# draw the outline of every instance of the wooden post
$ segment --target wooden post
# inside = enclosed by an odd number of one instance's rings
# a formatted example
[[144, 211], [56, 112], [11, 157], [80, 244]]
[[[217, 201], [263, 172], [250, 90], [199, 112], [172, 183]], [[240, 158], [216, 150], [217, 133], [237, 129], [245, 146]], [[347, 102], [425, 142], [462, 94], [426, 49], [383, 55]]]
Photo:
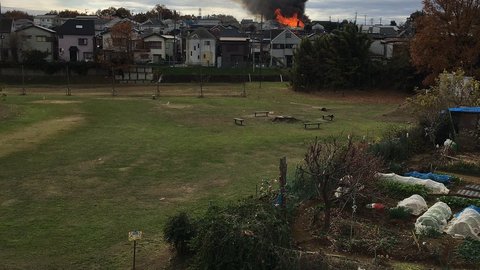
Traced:
[[23, 64], [22, 66], [22, 95], [26, 95], [25, 82], [24, 66]]
[[66, 68], [67, 82], [67, 88], [66, 95], [69, 96], [71, 95], [70, 82], [69, 66], [67, 62]]
[[136, 257], [135, 259], [136, 255], [136, 242], [134, 239], [133, 257], [133, 268], [131, 269], [135, 270], [135, 263]]
[[243, 85], [243, 90], [242, 97], [246, 97], [246, 83], [244, 80]]
[[286, 207], [286, 203], [285, 188], [286, 184], [287, 168], [287, 164], [286, 157], [284, 157], [280, 159], [279, 169], [280, 171], [280, 177], [279, 181], [280, 187], [281, 205], [282, 209], [285, 209]]
[[115, 83], [115, 74], [113, 66], [112, 66], [111, 70], [112, 76], [112, 96], [116, 96]]

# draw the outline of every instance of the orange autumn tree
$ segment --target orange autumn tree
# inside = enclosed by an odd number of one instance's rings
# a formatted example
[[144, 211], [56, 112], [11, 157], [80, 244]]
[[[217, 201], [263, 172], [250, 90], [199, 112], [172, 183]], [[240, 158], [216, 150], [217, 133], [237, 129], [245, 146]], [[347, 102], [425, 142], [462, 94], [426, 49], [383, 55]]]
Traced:
[[466, 74], [478, 77], [480, 74], [480, 0], [423, 0], [423, 11], [424, 15], [419, 17], [416, 21], [416, 34], [412, 41], [410, 46], [412, 61], [418, 71], [428, 75], [424, 81], [427, 85], [432, 84], [437, 76], [444, 71], [453, 71], [460, 68], [464, 70]]

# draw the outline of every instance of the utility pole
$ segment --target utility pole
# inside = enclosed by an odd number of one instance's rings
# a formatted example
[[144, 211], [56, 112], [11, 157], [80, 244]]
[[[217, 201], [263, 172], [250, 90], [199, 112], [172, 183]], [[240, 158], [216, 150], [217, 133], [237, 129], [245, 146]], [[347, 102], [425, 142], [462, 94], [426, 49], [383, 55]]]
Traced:
[[263, 57], [263, 13], [261, 16], [260, 33], [260, 53], [259, 57], [260, 67], [259, 71], [260, 79], [259, 87], [261, 90], [262, 86], [262, 79], [263, 79], [262, 75]]

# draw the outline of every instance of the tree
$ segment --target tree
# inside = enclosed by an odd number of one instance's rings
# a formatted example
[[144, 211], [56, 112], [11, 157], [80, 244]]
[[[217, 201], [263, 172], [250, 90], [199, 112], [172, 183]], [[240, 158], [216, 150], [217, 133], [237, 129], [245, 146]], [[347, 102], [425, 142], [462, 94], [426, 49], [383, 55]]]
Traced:
[[358, 27], [352, 23], [346, 23], [341, 30], [334, 30], [332, 34], [323, 36], [315, 41], [312, 48], [309, 48], [309, 41], [305, 41], [300, 47], [295, 54], [294, 68], [292, 74], [292, 85], [294, 89], [308, 91], [317, 88], [325, 88], [329, 87], [342, 88], [362, 87], [369, 83], [369, 75], [371, 62], [369, 55], [369, 50], [371, 42], [367, 35], [360, 32]]
[[423, 16], [416, 17], [416, 34], [411, 43], [410, 49], [413, 63], [418, 71], [428, 74], [423, 83], [429, 85], [433, 83], [435, 78], [443, 71], [454, 71], [459, 68], [463, 69], [467, 75], [473, 75], [478, 76], [480, 71], [480, 0], [423, 0]]
[[114, 7], [109, 7], [109, 8], [101, 10], [97, 10], [95, 14], [98, 16], [105, 17], [110, 17], [115, 15], [116, 13], [116, 8]]
[[15, 20], [24, 19], [28, 19], [33, 20], [33, 16], [23, 11], [17, 10], [12, 10], [4, 13], [4, 16], [8, 18], [14, 19]]
[[117, 51], [121, 52], [122, 57], [115, 60], [120, 64], [131, 63], [133, 59], [133, 55], [132, 55], [134, 43], [134, 37], [133, 26], [131, 22], [127, 21], [123, 21], [116, 24], [110, 29], [111, 35], [111, 39], [106, 42], [110, 43], [110, 47], [114, 47]]
[[153, 9], [147, 12], [147, 16], [150, 18], [159, 18], [163, 20], [169, 19], [173, 19], [174, 17], [174, 13], [173, 11], [169, 9], [164, 5], [157, 4]]
[[335, 86], [346, 87], [348, 88], [362, 86], [367, 82], [370, 61], [369, 50], [371, 43], [371, 41], [368, 36], [360, 31], [357, 25], [349, 23], [344, 25], [343, 30], [334, 30], [331, 40], [331, 48], [335, 53], [335, 66], [339, 69], [340, 75], [335, 83]]
[[131, 18], [132, 16], [131, 12], [129, 12], [131, 11], [125, 8], [121, 7], [117, 9], [116, 10], [114, 14], [114, 16], [121, 18]]
[[355, 205], [357, 199], [366, 193], [371, 191], [374, 185], [374, 180], [376, 172], [381, 171], [383, 167], [383, 161], [369, 152], [367, 144], [356, 144], [350, 139], [345, 143], [341, 143], [336, 140], [329, 142], [321, 142], [316, 139], [309, 147], [305, 156], [304, 161], [299, 168], [299, 177], [293, 185], [303, 187], [304, 194], [311, 194], [313, 191], [313, 197], [321, 200], [324, 205], [324, 230], [329, 230], [331, 219], [331, 210], [335, 203], [341, 201], [345, 204], [350, 201]]
[[452, 73], [444, 72], [437, 78], [436, 83], [429, 88], [420, 90], [414, 97], [407, 100], [410, 109], [415, 116], [433, 145], [443, 142], [447, 138], [438, 138], [438, 132], [441, 127], [446, 122], [446, 115], [441, 113], [451, 107], [468, 106], [480, 106], [480, 82], [473, 79], [466, 79], [463, 71], [459, 70]]
[[148, 20], [148, 17], [146, 13], [138, 13], [134, 15], [132, 19], [137, 22], [140, 23], [142, 23]]

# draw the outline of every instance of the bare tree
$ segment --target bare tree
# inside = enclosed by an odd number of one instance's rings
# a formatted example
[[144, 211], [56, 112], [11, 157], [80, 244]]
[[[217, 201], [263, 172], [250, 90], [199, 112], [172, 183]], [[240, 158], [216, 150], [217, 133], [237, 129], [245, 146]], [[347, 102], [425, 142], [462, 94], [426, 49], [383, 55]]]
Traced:
[[328, 231], [331, 221], [331, 210], [335, 203], [342, 201], [346, 203], [358, 196], [362, 196], [363, 192], [370, 190], [373, 185], [374, 175], [383, 168], [383, 161], [379, 158], [368, 152], [366, 144], [355, 143], [350, 139], [345, 143], [341, 143], [336, 139], [331, 142], [320, 142], [317, 138], [309, 147], [305, 155], [304, 162], [300, 167], [304, 177], [307, 177], [315, 187], [316, 197], [322, 200], [325, 206], [324, 223], [324, 229]]

